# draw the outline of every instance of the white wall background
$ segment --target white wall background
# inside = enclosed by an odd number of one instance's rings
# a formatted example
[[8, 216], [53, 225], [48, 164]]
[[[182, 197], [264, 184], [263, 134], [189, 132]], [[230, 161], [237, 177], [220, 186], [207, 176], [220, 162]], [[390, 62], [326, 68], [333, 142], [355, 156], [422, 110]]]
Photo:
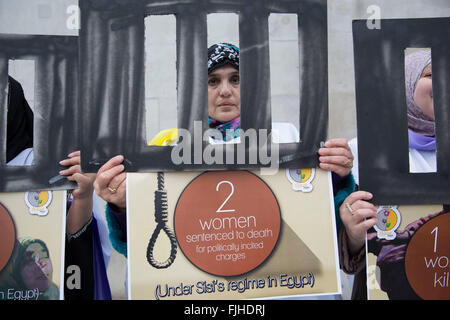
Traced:
[[[329, 137], [340, 137], [351, 139], [356, 135], [356, 119], [352, 35], [351, 31], [352, 19], [367, 19], [372, 16], [373, 11], [367, 11], [370, 6], [379, 6], [381, 18], [405, 18], [450, 17], [450, 0], [328, 0], [329, 93]], [[158, 130], [176, 126], [176, 94], [174, 88], [176, 79], [174, 63], [175, 55], [175, 29], [173, 20], [169, 24], [150, 27], [152, 42], [147, 42], [147, 47], [155, 56], [146, 58], [149, 72], [146, 76], [146, 97], [148, 129], [147, 137], [151, 138]], [[0, 33], [31, 34], [77, 35], [79, 30], [73, 29], [73, 5], [77, 5], [77, 0], [0, 0]], [[291, 111], [298, 98], [295, 93], [296, 79], [286, 72], [293, 66], [298, 69], [297, 56], [285, 54], [295, 48], [296, 35], [287, 32], [296, 21], [294, 17], [279, 17], [274, 21], [271, 33], [271, 56], [279, 52], [281, 57], [276, 68], [272, 73], [273, 115], [274, 121], [287, 121], [298, 116]], [[237, 20], [216, 17], [215, 21], [210, 23], [208, 30], [215, 35], [210, 35], [209, 44], [223, 40], [238, 43], [238, 39], [235, 35], [237, 28]], [[124, 299], [125, 259], [114, 252], [108, 272], [115, 299]], [[27, 95], [32, 101], [33, 91], [32, 66], [19, 66], [12, 64], [10, 71], [23, 85]], [[159, 49], [153, 51], [152, 46]], [[156, 65], [153, 61], [160, 61]]]

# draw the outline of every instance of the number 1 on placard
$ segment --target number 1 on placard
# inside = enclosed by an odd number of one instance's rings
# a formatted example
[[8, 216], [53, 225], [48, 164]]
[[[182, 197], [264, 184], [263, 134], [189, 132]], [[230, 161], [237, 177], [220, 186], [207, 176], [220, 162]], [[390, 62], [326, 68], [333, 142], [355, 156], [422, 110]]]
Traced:
[[216, 187], [216, 191], [219, 191], [219, 186], [223, 183], [229, 184], [231, 187], [231, 191], [227, 198], [225, 200], [216, 212], [218, 213], [229, 212], [233, 212], [236, 210], [234, 209], [222, 209], [226, 203], [231, 197], [234, 192], [234, 187], [232, 183], [228, 181], [222, 181], [218, 183]]
[[436, 253], [437, 248], [437, 244], [438, 230], [438, 226], [436, 226], [431, 232], [432, 235], [435, 232], [434, 250], [434, 253]]

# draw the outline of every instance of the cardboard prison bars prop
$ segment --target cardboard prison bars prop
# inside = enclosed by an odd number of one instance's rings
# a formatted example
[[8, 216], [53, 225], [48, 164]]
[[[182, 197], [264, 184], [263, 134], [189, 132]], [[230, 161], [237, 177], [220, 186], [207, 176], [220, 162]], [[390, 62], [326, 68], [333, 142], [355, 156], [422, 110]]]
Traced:
[[[450, 18], [427, 18], [425, 19], [381, 19], [381, 29], [368, 29], [365, 20], [354, 20], [353, 25], [358, 144], [360, 187], [374, 194], [374, 203], [382, 205], [397, 204], [450, 204], [450, 98], [449, 94], [450, 90]], [[405, 48], [431, 48], [432, 56], [433, 95], [436, 130], [437, 173], [409, 173], [408, 151], [407, 112], [405, 93]]]
[[[269, 52], [268, 39], [268, 17], [270, 13], [294, 13], [298, 15], [300, 74], [300, 143], [279, 144], [280, 167], [315, 167], [318, 163], [317, 151], [321, 142], [326, 140], [328, 115], [327, 29], [327, 3], [323, 0], [293, 0], [263, 1], [241, 0], [219, 1], [126, 1], [107, 1], [81, 0], [80, 4], [81, 12], [80, 47], [81, 82], [83, 117], [82, 144], [82, 165], [84, 170], [95, 172], [105, 161], [118, 154], [124, 154], [126, 171], [240, 169], [249, 169], [267, 166], [258, 159], [256, 164], [249, 162], [249, 152], [254, 152], [258, 146], [246, 144], [246, 162], [241, 164], [236, 160], [238, 144], [226, 146], [232, 149], [234, 160], [232, 164], [208, 164], [194, 160], [194, 142], [190, 141], [191, 161], [175, 165], [170, 158], [173, 146], [159, 147], [148, 147], [145, 138], [144, 93], [144, 18], [149, 15], [175, 14], [177, 23], [178, 127], [189, 130], [192, 138], [196, 136], [194, 121], [202, 121], [201, 135], [208, 129], [207, 106], [207, 31], [206, 18], [208, 13], [221, 12], [239, 13], [239, 21], [241, 92], [241, 129], [271, 129]], [[201, 146], [202, 154], [209, 143], [203, 141]], [[226, 154], [230, 150], [224, 150], [224, 163]]]
[[[61, 179], [58, 173], [62, 168], [58, 163], [67, 157], [68, 153], [78, 150], [79, 124], [79, 117], [77, 113], [78, 95], [78, 37], [66, 36], [45, 36], [0, 34], [0, 41], [0, 151], [0, 192], [27, 191], [50, 189], [72, 189], [77, 185], [65, 179]], [[6, 166], [6, 138], [8, 98], [8, 61], [14, 59], [30, 59], [35, 61], [35, 94], [34, 117], [34, 161], [32, 166]]]

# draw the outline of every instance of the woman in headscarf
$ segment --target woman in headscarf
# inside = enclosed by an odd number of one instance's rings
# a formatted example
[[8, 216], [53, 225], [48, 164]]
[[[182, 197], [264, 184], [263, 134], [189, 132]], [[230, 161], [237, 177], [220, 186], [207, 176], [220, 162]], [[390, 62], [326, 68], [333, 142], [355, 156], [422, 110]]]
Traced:
[[435, 129], [433, 99], [432, 86], [431, 51], [426, 50], [407, 55], [405, 63], [406, 67], [406, 93], [410, 155], [410, 172], [436, 172], [436, 150]]
[[[376, 206], [367, 201], [373, 197], [368, 191], [357, 191], [348, 196], [340, 208], [340, 215], [344, 225], [339, 235], [341, 265], [344, 271], [355, 275], [352, 299], [367, 299], [365, 249], [366, 231], [369, 246], [368, 251], [377, 256], [377, 264], [381, 269], [381, 289], [386, 291], [390, 299], [415, 299], [419, 298], [412, 289], [406, 277], [404, 265], [404, 261], [407, 245], [417, 229], [432, 218], [450, 211], [445, 204], [442, 211], [420, 219], [406, 226], [404, 230], [397, 230], [395, 241], [378, 239], [377, 232], [372, 228], [378, 223]], [[431, 50], [422, 50], [407, 55], [405, 59], [405, 77], [409, 140], [409, 154], [410, 172], [436, 172], [436, 152], [432, 86], [431, 59]], [[349, 143], [355, 156], [355, 165], [353, 172], [356, 182], [358, 182], [357, 154], [356, 138]]]
[[[209, 127], [217, 130], [221, 133], [223, 141], [230, 142], [239, 137], [238, 129], [240, 129], [240, 88], [239, 65], [239, 49], [233, 45], [225, 43], [219, 43], [208, 48], [208, 119]], [[218, 137], [210, 137], [214, 140]]]
[[38, 239], [23, 238], [18, 241], [16, 240], [15, 246], [7, 265], [0, 272], [0, 287], [1, 297], [6, 300], [54, 300], [59, 299], [59, 289], [52, 281], [53, 269], [48, 248], [44, 242]]

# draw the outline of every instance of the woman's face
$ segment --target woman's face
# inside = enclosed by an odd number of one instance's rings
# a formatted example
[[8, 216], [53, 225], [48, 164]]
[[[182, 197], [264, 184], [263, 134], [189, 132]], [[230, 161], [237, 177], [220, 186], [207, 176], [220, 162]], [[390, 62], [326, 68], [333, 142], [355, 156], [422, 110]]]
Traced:
[[240, 116], [240, 82], [239, 71], [231, 65], [226, 65], [212, 71], [208, 76], [208, 115], [212, 118], [220, 122], [227, 122], [239, 116]]
[[37, 243], [33, 243], [27, 248], [26, 252], [26, 256], [22, 262], [21, 266], [21, 270], [22, 278], [24, 282], [28, 289], [32, 289], [37, 288], [41, 291], [44, 291], [48, 289], [50, 285], [50, 280], [52, 276], [52, 265], [47, 253], [41, 245]]
[[433, 102], [432, 83], [432, 79], [431, 64], [429, 64], [423, 71], [420, 78], [416, 84], [416, 88], [414, 92], [414, 101], [427, 116], [434, 120], [434, 109]]

